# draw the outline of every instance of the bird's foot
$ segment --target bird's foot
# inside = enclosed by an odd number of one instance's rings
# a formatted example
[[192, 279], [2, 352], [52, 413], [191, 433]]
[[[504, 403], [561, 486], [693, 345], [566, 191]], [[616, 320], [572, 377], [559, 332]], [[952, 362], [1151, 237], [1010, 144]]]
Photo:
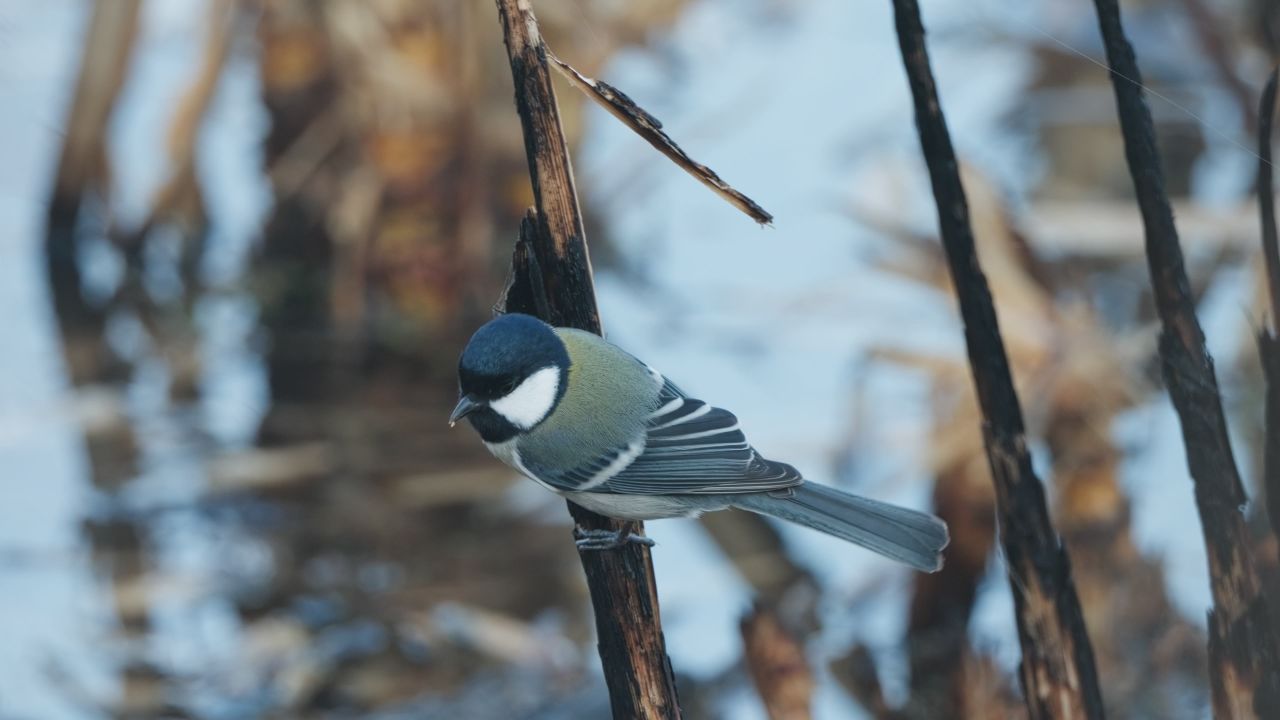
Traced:
[[579, 550], [613, 550], [621, 548], [631, 542], [649, 547], [656, 545], [654, 540], [632, 530], [632, 526], [628, 523], [617, 531], [605, 530], [586, 530], [575, 527], [574, 532], [575, 543]]

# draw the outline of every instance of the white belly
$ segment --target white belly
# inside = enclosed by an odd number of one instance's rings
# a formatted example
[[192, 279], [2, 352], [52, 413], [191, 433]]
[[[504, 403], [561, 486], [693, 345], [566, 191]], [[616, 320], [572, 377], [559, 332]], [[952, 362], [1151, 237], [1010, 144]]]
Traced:
[[587, 509], [600, 514], [623, 520], [648, 520], [678, 517], [696, 517], [706, 512], [724, 509], [730, 504], [723, 496], [684, 495], [672, 496], [604, 493], [580, 493], [560, 493], [569, 499]]

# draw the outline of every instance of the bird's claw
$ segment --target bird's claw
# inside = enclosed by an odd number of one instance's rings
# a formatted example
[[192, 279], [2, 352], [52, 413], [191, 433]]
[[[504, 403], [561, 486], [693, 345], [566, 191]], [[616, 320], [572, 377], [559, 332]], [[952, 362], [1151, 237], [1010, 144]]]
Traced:
[[621, 548], [630, 542], [650, 547], [656, 545], [654, 540], [638, 533], [632, 532], [628, 526], [616, 531], [599, 529], [595, 530], [574, 529], [575, 544], [579, 550], [612, 550]]

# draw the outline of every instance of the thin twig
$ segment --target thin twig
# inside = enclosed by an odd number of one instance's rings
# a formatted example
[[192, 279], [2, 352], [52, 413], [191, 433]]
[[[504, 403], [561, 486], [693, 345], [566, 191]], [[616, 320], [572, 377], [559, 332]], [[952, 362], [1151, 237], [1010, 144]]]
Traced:
[[1265, 378], [1265, 414], [1263, 478], [1267, 512], [1273, 534], [1280, 535], [1280, 339], [1276, 336], [1280, 329], [1280, 239], [1277, 234], [1272, 157], [1272, 133], [1278, 80], [1280, 76], [1280, 68], [1276, 68], [1271, 74], [1264, 90], [1259, 111], [1259, 166], [1257, 183], [1263, 248], [1266, 270], [1266, 281], [1272, 309], [1269, 324], [1264, 323], [1258, 334], [1259, 352]]
[[547, 55], [552, 64], [568, 82], [600, 105], [687, 172], [735, 207], [762, 225], [771, 225], [773, 216], [751, 199], [731, 186], [708, 167], [692, 159], [663, 129], [662, 123], [634, 102], [628, 95], [607, 83], [587, 77], [549, 51]]
[[1262, 597], [1241, 509], [1248, 502], [1232, 452], [1216, 375], [1195, 310], [1175, 222], [1166, 193], [1153, 122], [1145, 101], [1141, 73], [1123, 27], [1117, 0], [1094, 0], [1108, 59], [1129, 168], [1143, 220], [1147, 256], [1156, 306], [1163, 327], [1159, 347], [1163, 375], [1180, 422], [1207, 550], [1214, 607], [1209, 616], [1209, 670], [1216, 718], [1264, 717], [1280, 706], [1280, 670], [1267, 607]]
[[995, 486], [1001, 539], [1006, 557], [1022, 651], [1021, 676], [1030, 718], [1101, 718], [1104, 714], [1092, 651], [1071, 575], [1069, 558], [1050, 522], [1042, 485], [1034, 472], [1026, 442], [1023, 418], [988, 284], [979, 264], [966, 199], [924, 41], [924, 32], [917, 0], [894, 0], [897, 34], [914, 101], [917, 129], [932, 182], [942, 239], [965, 327], [968, 355], [985, 426], [985, 444]]
[[[536, 314], [555, 325], [601, 332], [581, 214], [542, 39], [529, 0], [496, 0], [514, 80], [516, 108], [520, 115], [537, 210], [522, 223], [507, 301], [507, 310]], [[648, 548], [630, 542], [616, 551], [580, 551], [595, 614], [599, 650], [615, 718], [673, 719], [681, 717], [673, 674], [665, 649], [652, 563]], [[576, 525], [582, 529], [620, 531], [624, 524], [568, 503]]]
[[1280, 331], [1280, 241], [1277, 237], [1277, 226], [1274, 193], [1274, 173], [1272, 161], [1272, 135], [1278, 80], [1280, 68], [1275, 68], [1272, 72], [1264, 89], [1259, 110], [1259, 126], [1258, 149], [1259, 162], [1257, 186], [1258, 190], [1263, 251], [1265, 260], [1267, 283], [1271, 306], [1270, 328], [1273, 334]]

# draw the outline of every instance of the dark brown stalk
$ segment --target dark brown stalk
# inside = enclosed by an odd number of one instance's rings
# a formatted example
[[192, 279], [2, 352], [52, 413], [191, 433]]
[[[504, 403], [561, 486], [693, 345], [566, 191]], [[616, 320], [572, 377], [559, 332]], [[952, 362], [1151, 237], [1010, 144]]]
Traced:
[[1280, 535], [1280, 339], [1276, 338], [1280, 325], [1280, 239], [1277, 232], [1272, 155], [1272, 131], [1280, 67], [1271, 73], [1262, 97], [1259, 115], [1259, 167], [1257, 184], [1266, 279], [1271, 307], [1270, 325], [1264, 323], [1258, 338], [1260, 356], [1265, 378], [1264, 490], [1268, 517], [1273, 533]]
[[1280, 668], [1267, 608], [1261, 595], [1241, 508], [1248, 502], [1232, 452], [1216, 376], [1196, 314], [1174, 219], [1167, 197], [1152, 119], [1144, 98], [1142, 80], [1133, 50], [1124, 32], [1117, 0], [1095, 0], [1125, 144], [1126, 155], [1144, 225], [1146, 254], [1162, 330], [1159, 347], [1162, 372], [1180, 422], [1207, 550], [1214, 607], [1209, 616], [1209, 672], [1216, 718], [1272, 717], [1280, 702]]
[[[573, 176], [547, 63], [546, 51], [528, 0], [496, 0], [514, 81], [516, 108], [521, 120], [537, 211], [522, 222], [508, 309], [537, 314], [554, 325], [575, 327], [597, 333], [601, 331], [585, 237]], [[594, 607], [599, 649], [615, 718], [680, 718], [680, 712], [673, 674], [666, 654], [651, 558], [648, 548], [632, 543], [618, 550], [579, 552]], [[623, 524], [569, 503], [569, 509], [579, 529], [619, 531]]]
[[914, 101], [918, 133], [931, 178], [943, 243], [964, 324], [969, 360], [984, 421], [984, 440], [995, 487], [1000, 536], [1006, 557], [1022, 651], [1021, 678], [1030, 718], [1102, 718], [1103, 710], [1092, 651], [1071, 575], [1069, 558], [1050, 521], [1041, 484], [1032, 467], [1020, 407], [987, 281], [980, 267], [957, 162], [940, 105], [924, 40], [924, 33], [917, 0], [894, 0], [897, 34]]
[[740, 626], [744, 647], [744, 655], [748, 671], [771, 720], [808, 720], [812, 717], [810, 704], [815, 682], [805, 657], [803, 646], [796, 637], [785, 629], [774, 610], [758, 604], [753, 611], [742, 618]]
[[1276, 68], [1270, 75], [1260, 102], [1259, 115], [1259, 165], [1257, 185], [1259, 197], [1261, 231], [1267, 283], [1271, 309], [1270, 328], [1274, 334], [1280, 326], [1280, 240], [1277, 236], [1277, 227], [1274, 194], [1274, 173], [1272, 159], [1272, 135], [1277, 89], [1277, 82], [1280, 77], [1280, 68]]

